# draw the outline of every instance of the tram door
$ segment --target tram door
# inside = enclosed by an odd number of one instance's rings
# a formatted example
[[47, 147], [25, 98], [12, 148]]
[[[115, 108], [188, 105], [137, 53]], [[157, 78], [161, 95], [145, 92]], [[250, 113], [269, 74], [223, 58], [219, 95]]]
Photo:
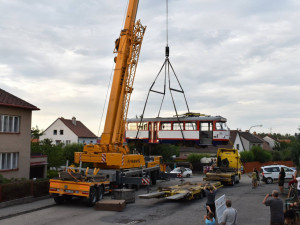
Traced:
[[157, 136], [158, 128], [158, 122], [149, 122], [149, 143], [158, 143], [158, 134]]
[[199, 131], [200, 137], [200, 145], [212, 145], [213, 133], [213, 123], [211, 122], [200, 122], [200, 133]]

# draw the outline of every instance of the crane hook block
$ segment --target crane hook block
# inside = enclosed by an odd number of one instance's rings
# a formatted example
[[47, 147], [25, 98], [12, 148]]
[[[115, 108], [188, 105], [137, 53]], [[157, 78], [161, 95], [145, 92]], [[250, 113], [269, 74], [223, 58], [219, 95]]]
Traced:
[[165, 51], [165, 56], [168, 57], [169, 57], [169, 46], [166, 46]]

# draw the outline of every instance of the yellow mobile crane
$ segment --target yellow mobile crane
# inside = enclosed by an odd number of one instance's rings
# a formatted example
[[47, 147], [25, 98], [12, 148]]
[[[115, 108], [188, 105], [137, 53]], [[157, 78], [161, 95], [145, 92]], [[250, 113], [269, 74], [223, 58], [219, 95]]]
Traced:
[[128, 146], [123, 144], [125, 128], [125, 124], [130, 101], [130, 97], [133, 90], [133, 84], [140, 51], [143, 38], [146, 27], [141, 25], [140, 21], [135, 22], [138, 6], [138, 0], [129, 0], [128, 8], [124, 28], [121, 32], [120, 37], [116, 40], [114, 53], [117, 53], [116, 62], [104, 130], [102, 135], [100, 144], [89, 144], [84, 146], [83, 152], [76, 152], [74, 161], [77, 163], [87, 162], [94, 163], [95, 169], [92, 171], [88, 169], [70, 167], [66, 166], [66, 170], [60, 174], [59, 178], [50, 180], [50, 186], [49, 191], [57, 203], [61, 203], [73, 196], [80, 196], [88, 198], [90, 205], [93, 205], [103, 197], [104, 192], [116, 187], [124, 185], [148, 185], [151, 179], [153, 185], [160, 176], [166, 175], [162, 172], [161, 156], [145, 157], [139, 154], [129, 154], [129, 150]]

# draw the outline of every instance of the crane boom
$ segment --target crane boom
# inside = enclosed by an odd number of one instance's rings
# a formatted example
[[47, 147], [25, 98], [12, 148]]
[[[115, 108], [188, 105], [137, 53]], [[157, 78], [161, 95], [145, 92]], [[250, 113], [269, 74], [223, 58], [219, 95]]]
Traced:
[[121, 129], [123, 121], [123, 115], [128, 113], [124, 109], [124, 100], [127, 94], [131, 93], [132, 87], [127, 87], [127, 82], [129, 77], [128, 68], [132, 63], [130, 54], [132, 50], [132, 45], [134, 42], [135, 37], [133, 36], [138, 5], [138, 0], [129, 1], [125, 24], [124, 28], [121, 32], [120, 37], [116, 42], [116, 49], [115, 49], [118, 54], [115, 60], [116, 62], [113, 80], [111, 90], [109, 102], [104, 129], [101, 139], [101, 144], [107, 144], [105, 145], [116, 144], [122, 144], [119, 133], [123, 133]]
[[91, 162], [95, 163], [95, 166], [101, 168], [128, 168], [145, 166], [145, 161], [142, 155], [127, 154], [129, 153], [128, 145], [123, 145], [125, 126], [134, 80], [142, 42], [146, 27], [141, 25], [140, 20], [135, 23], [139, 0], [129, 0], [124, 29], [121, 30], [120, 37], [116, 40], [114, 52], [118, 54], [115, 58], [116, 63], [114, 73], [110, 96], [104, 129], [101, 139], [100, 145], [95, 145], [91, 144], [84, 146], [83, 152], [75, 152], [75, 162]]

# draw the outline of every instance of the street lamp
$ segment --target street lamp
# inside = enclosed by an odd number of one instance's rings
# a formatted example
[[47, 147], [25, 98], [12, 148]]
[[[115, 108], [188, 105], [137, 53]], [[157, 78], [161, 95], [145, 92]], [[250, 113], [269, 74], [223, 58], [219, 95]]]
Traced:
[[251, 129], [251, 128], [256, 127], [262, 127], [264, 125], [254, 125], [249, 128], [249, 134]]

